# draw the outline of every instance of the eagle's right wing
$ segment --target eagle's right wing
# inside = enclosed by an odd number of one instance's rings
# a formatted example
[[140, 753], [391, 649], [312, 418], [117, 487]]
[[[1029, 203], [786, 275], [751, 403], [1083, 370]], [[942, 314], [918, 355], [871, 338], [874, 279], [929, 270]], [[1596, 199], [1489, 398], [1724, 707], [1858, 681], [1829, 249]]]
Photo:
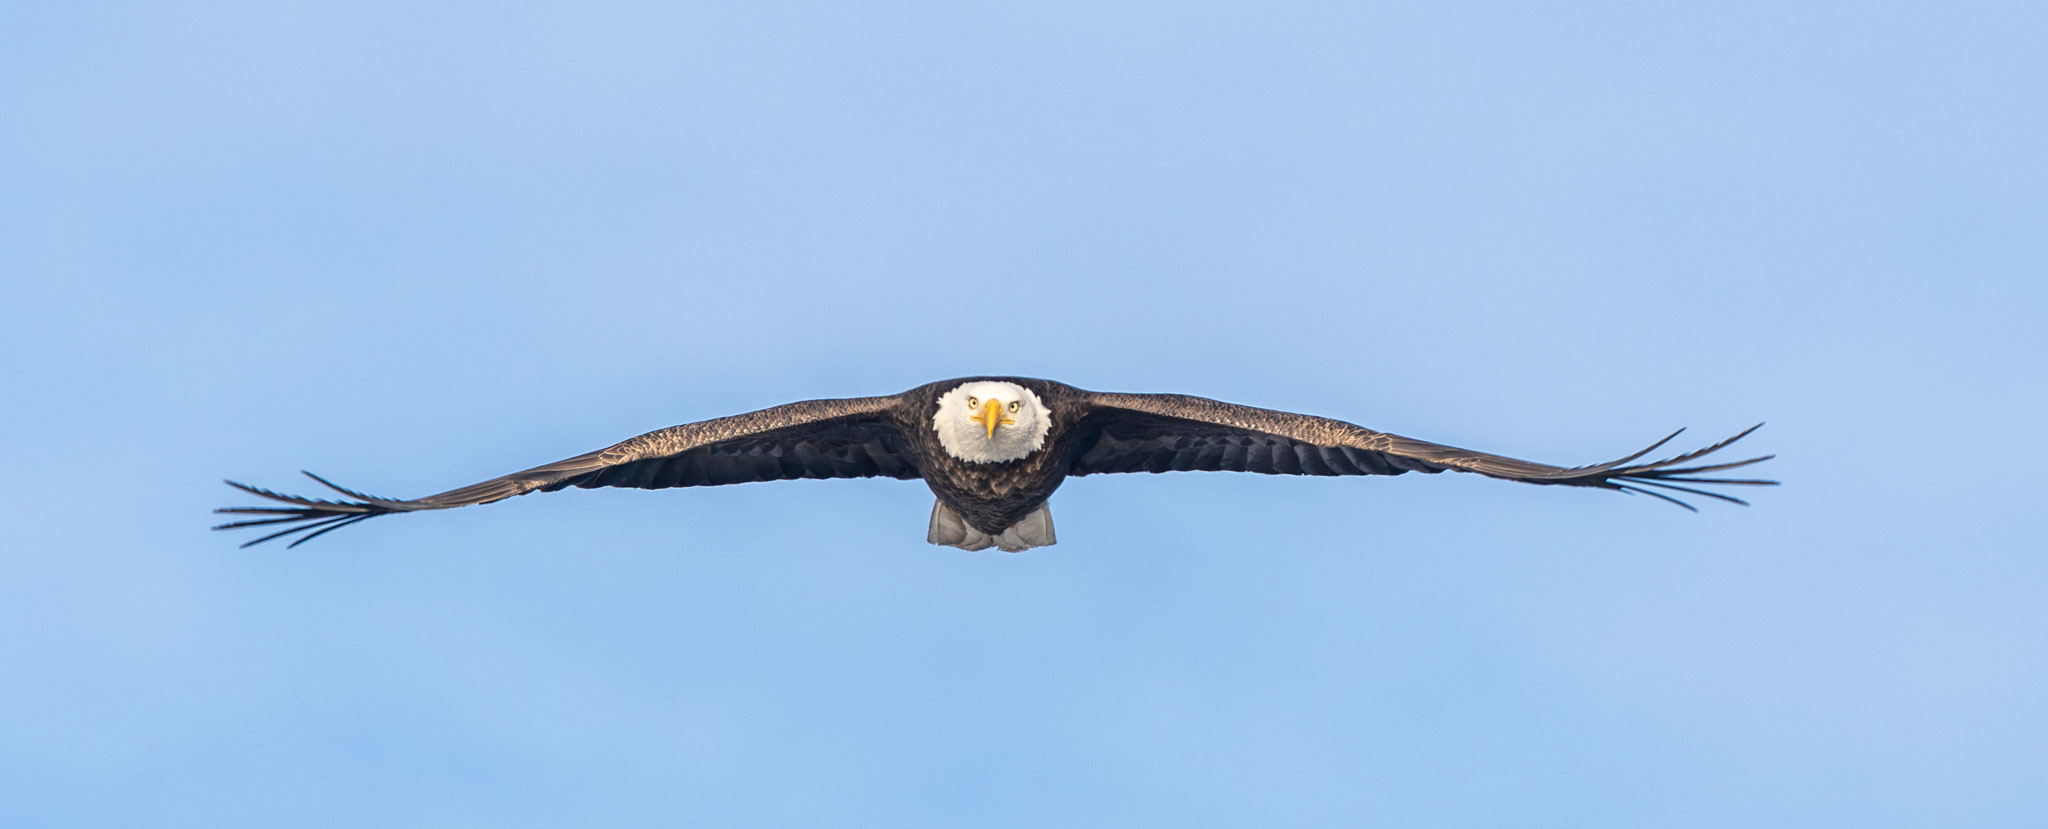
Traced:
[[283, 494], [229, 480], [229, 486], [288, 506], [230, 507], [214, 511], [225, 514], [263, 516], [214, 526], [218, 530], [277, 525], [285, 528], [246, 543], [244, 547], [306, 531], [292, 546], [353, 523], [383, 514], [444, 509], [488, 503], [535, 491], [554, 491], [569, 487], [670, 488], [806, 478], [921, 477], [890, 412], [902, 401], [900, 396], [805, 401], [654, 431], [599, 450], [411, 501], [382, 498], [341, 487], [309, 472], [307, 476], [353, 500], [335, 501]]

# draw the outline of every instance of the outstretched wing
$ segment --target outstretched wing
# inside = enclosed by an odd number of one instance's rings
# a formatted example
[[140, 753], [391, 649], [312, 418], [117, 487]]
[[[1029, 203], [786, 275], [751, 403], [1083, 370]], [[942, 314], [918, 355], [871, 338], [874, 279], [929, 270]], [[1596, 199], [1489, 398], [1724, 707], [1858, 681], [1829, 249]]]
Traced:
[[1088, 421], [1100, 434], [1080, 455], [1070, 475], [1123, 472], [1224, 471], [1312, 475], [1396, 475], [1411, 471], [1431, 474], [1451, 469], [1533, 484], [1596, 487], [1651, 495], [1692, 510], [1692, 505], [1650, 487], [1747, 505], [1741, 499], [1683, 484], [1761, 486], [1778, 484], [1771, 480], [1701, 477], [1769, 460], [1769, 455], [1731, 462], [1687, 465], [1752, 433], [1760, 424], [1706, 447], [1663, 460], [1636, 462], [1678, 435], [1678, 431], [1628, 457], [1590, 466], [1560, 467], [1452, 447], [1375, 431], [1338, 420], [1237, 405], [1183, 395], [1087, 393]]
[[304, 532], [291, 546], [356, 522], [384, 514], [444, 509], [488, 503], [535, 491], [554, 491], [569, 487], [623, 487], [649, 489], [716, 485], [805, 478], [921, 477], [890, 414], [899, 396], [807, 401], [650, 432], [603, 449], [419, 499], [394, 501], [341, 487], [309, 472], [305, 474], [350, 500], [323, 500], [283, 494], [231, 481], [230, 486], [288, 506], [235, 507], [215, 510], [224, 514], [264, 516], [215, 526], [216, 530], [278, 525], [280, 530], [241, 545], [248, 546]]

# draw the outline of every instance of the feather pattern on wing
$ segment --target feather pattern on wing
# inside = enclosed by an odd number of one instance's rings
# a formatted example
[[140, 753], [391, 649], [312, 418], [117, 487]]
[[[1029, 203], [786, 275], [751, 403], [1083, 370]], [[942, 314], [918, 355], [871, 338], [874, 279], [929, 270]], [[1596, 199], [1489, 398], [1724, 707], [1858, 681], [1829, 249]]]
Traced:
[[1692, 466], [1684, 465], [1724, 448], [1761, 427], [1761, 423], [1707, 447], [1659, 461], [1635, 462], [1679, 435], [1678, 431], [1638, 452], [1610, 462], [1580, 467], [1560, 467], [1442, 445], [1376, 431], [1338, 420], [1232, 404], [1186, 395], [1089, 393], [1090, 418], [1100, 435], [1082, 451], [1069, 474], [1080, 475], [1123, 472], [1226, 471], [1304, 475], [1391, 475], [1458, 470], [1532, 484], [1596, 487], [1650, 495], [1692, 510], [1687, 502], [1647, 487], [1746, 504], [1742, 499], [1681, 484], [1760, 486], [1777, 485], [1771, 480], [1700, 477], [1769, 460], [1769, 455], [1731, 462]]
[[535, 491], [554, 491], [566, 488], [624, 487], [648, 489], [716, 485], [805, 478], [921, 477], [905, 446], [902, 431], [892, 414], [901, 396], [806, 401], [649, 432], [606, 448], [411, 501], [383, 498], [341, 487], [309, 472], [304, 474], [351, 500], [336, 501], [288, 495], [228, 480], [230, 486], [286, 506], [219, 508], [216, 513], [259, 517], [214, 526], [216, 530], [278, 525], [283, 529], [241, 545], [250, 546], [304, 532], [292, 545], [377, 515], [485, 504]]

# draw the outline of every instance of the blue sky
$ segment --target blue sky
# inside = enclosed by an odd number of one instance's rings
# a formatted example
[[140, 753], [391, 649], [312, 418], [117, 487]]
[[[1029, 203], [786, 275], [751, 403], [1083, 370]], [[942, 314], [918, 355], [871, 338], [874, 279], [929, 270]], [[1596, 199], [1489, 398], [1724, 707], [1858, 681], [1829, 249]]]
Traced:
[[[9, 460], [0, 601], [0, 824], [19, 826], [1059, 825], [2038, 826], [2048, 821], [2048, 557], [2038, 531], [2048, 252], [2048, 19], [2036, 4], [1087, 4], [972, 9], [958, 4], [13, 4], [0, 11], [0, 426]], [[1642, 499], [1449, 476], [1334, 480], [1198, 474], [1077, 479], [1054, 497], [1062, 543], [1018, 557], [925, 546], [929, 492], [905, 481], [809, 482], [659, 492], [575, 491], [359, 526], [289, 552], [206, 531], [230, 478], [295, 489], [301, 467], [377, 493], [414, 497], [578, 453], [654, 428], [810, 397], [876, 394], [980, 372], [1029, 374], [1105, 390], [1176, 391], [1332, 416], [1435, 441], [1571, 465], [1621, 455], [1681, 424], [1702, 442], [1767, 419], [1751, 442], [1786, 486], [1694, 515]]]

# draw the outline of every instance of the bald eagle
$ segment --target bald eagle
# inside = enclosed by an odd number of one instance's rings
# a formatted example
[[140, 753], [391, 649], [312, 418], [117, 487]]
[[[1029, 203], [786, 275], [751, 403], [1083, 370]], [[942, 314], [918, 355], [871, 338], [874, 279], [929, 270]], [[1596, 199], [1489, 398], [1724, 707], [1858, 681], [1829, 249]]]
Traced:
[[1772, 486], [1776, 481], [1703, 476], [1760, 463], [1773, 456], [1687, 466], [1751, 433], [1762, 424], [1706, 447], [1665, 460], [1635, 463], [1679, 433], [1616, 461], [1580, 467], [1557, 467], [1406, 438], [1331, 419], [1238, 405], [1185, 395], [1101, 393], [1037, 378], [979, 377], [940, 381], [891, 396], [806, 401], [654, 431], [599, 450], [423, 498], [399, 500], [367, 495], [304, 473], [349, 500], [305, 499], [227, 480], [235, 488], [283, 505], [222, 508], [216, 513], [262, 516], [214, 526], [215, 530], [281, 526], [242, 547], [303, 533], [291, 546], [371, 517], [490, 503], [535, 491], [605, 487], [655, 489], [807, 478], [921, 478], [936, 495], [926, 538], [931, 544], [1015, 552], [1056, 543], [1047, 499], [1067, 477], [1120, 472], [1231, 471], [1294, 475], [1393, 475], [1457, 470], [1531, 484], [1591, 487], [1648, 495], [1694, 510], [1666, 490], [1747, 505], [1739, 498], [1682, 484]]

